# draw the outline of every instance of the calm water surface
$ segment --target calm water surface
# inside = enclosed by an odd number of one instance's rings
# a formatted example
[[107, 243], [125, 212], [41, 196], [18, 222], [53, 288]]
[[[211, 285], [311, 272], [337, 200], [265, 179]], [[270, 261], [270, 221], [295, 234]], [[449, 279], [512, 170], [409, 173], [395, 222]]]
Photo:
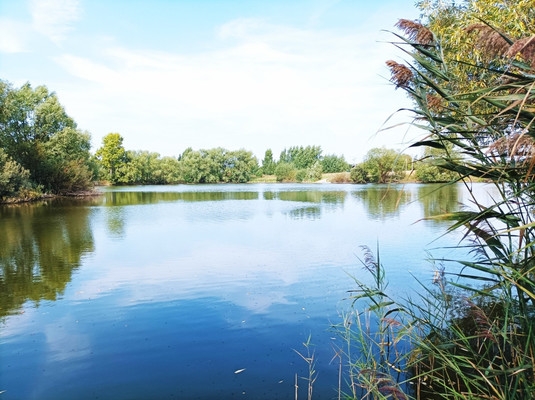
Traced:
[[[340, 314], [348, 308], [347, 291], [353, 288], [351, 276], [367, 279], [359, 260], [362, 245], [380, 249], [382, 262], [388, 270], [391, 292], [406, 294], [415, 288], [414, 276], [430, 283], [434, 267], [427, 260], [431, 249], [433, 256], [457, 256], [458, 236], [440, 237], [447, 225], [421, 218], [455, 209], [469, 200], [463, 186], [437, 190], [438, 186], [422, 185], [389, 186], [255, 184], [105, 188], [101, 197], [80, 200], [57, 200], [37, 204], [0, 207], [0, 393], [0, 399], [294, 399], [294, 376], [307, 377], [307, 365], [294, 350], [304, 352], [302, 343], [311, 335], [317, 361], [318, 378], [314, 387], [314, 399], [336, 398], [338, 364], [330, 362], [340, 341], [330, 327], [341, 321]], [[306, 381], [299, 379], [299, 398], [306, 398]]]

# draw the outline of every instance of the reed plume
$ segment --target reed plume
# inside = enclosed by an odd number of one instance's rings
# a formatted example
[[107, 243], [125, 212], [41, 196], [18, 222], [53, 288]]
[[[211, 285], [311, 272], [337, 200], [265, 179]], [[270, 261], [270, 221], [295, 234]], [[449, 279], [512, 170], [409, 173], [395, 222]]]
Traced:
[[501, 33], [489, 26], [484, 24], [471, 24], [464, 30], [469, 34], [475, 32], [476, 34], [476, 48], [480, 50], [490, 58], [500, 57], [505, 55], [508, 51], [510, 47], [509, 42], [503, 37]]
[[535, 69], [535, 35], [530, 37], [522, 38], [513, 43], [508, 50], [505, 55], [508, 57], [513, 58], [520, 54], [523, 59], [530, 64], [532, 69]]
[[392, 60], [387, 60], [386, 64], [389, 68], [391, 72], [391, 80], [396, 86], [396, 88], [407, 88], [413, 77], [412, 71], [407, 66], [398, 63]]
[[421, 45], [428, 46], [432, 45], [434, 41], [434, 37], [432, 32], [428, 28], [421, 24], [417, 22], [411, 20], [405, 19], [399, 19], [395, 26], [404, 32], [408, 39], [416, 43]]

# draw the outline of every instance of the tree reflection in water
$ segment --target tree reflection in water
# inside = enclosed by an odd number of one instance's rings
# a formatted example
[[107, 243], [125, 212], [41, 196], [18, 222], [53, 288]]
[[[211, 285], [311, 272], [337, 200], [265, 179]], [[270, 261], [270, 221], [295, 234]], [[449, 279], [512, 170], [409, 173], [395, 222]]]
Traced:
[[52, 207], [47, 201], [39, 204], [8, 206], [0, 208], [0, 317], [16, 313], [27, 300], [38, 303], [42, 300], [54, 300], [63, 293], [71, 278], [73, 270], [79, 267], [83, 255], [93, 251], [93, 238], [88, 219], [90, 208], [78, 206], [74, 200], [61, 200]]
[[365, 185], [362, 190], [352, 192], [352, 196], [362, 201], [368, 215], [371, 219], [378, 220], [394, 217], [399, 215], [404, 205], [406, 205], [416, 199], [413, 192], [404, 188], [404, 186], [399, 185]]

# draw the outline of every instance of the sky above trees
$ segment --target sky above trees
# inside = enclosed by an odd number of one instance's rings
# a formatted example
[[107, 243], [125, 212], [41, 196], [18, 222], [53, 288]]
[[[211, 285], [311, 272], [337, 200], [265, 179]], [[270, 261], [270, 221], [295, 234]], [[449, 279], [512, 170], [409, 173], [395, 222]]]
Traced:
[[100, 146], [104, 135], [119, 131], [127, 148], [158, 152], [164, 156], [177, 156], [190, 146], [195, 149], [219, 147], [251, 150], [260, 160], [269, 147], [276, 157], [284, 148], [301, 145], [318, 145], [328, 154], [344, 155], [348, 162], [358, 162], [370, 148], [384, 146], [403, 150], [408, 139], [405, 126], [377, 134], [391, 114], [409, 103], [404, 94], [388, 83], [389, 73], [383, 61], [401, 56], [387, 41], [394, 38], [381, 30], [395, 30], [394, 23], [400, 18], [414, 18], [418, 16], [413, 0], [362, 1], [308, 0], [286, 1], [172, 0], [32, 0], [26, 1], [0, 0], [0, 78], [18, 87], [28, 81], [34, 86], [43, 85], [56, 92], [67, 113], [78, 123], [78, 127], [91, 133], [94, 152]]

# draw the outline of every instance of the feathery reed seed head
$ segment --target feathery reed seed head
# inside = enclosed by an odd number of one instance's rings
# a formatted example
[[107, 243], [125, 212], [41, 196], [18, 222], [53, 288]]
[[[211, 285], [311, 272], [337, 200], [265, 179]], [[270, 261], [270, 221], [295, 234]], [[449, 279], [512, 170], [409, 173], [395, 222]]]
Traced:
[[436, 112], [443, 110], [443, 103], [442, 98], [436, 95], [430, 94], [429, 93], [426, 97], [427, 101], [427, 105], [429, 109], [430, 110]]
[[513, 43], [508, 50], [505, 55], [508, 57], [513, 58], [520, 54], [524, 60], [530, 63], [531, 67], [535, 69], [535, 35], [530, 37], [522, 38]]
[[507, 157], [516, 160], [516, 162], [523, 162], [529, 164], [531, 164], [535, 154], [535, 144], [533, 139], [528, 135], [521, 132], [499, 138], [489, 146], [488, 153], [493, 156]]
[[391, 72], [391, 80], [396, 86], [396, 88], [406, 88], [409, 84], [413, 77], [412, 71], [406, 66], [398, 63], [392, 60], [387, 60], [386, 64], [389, 68]]
[[405, 19], [401, 19], [394, 25], [401, 30], [406, 34], [409, 39], [421, 45], [429, 46], [433, 43], [434, 39], [433, 34], [428, 28], [421, 24], [417, 22], [411, 20]]
[[492, 58], [505, 55], [505, 54], [509, 49], [509, 44], [498, 31], [487, 25], [483, 24], [471, 24], [464, 30], [469, 34], [473, 32], [477, 32], [476, 43], [476, 47]]

